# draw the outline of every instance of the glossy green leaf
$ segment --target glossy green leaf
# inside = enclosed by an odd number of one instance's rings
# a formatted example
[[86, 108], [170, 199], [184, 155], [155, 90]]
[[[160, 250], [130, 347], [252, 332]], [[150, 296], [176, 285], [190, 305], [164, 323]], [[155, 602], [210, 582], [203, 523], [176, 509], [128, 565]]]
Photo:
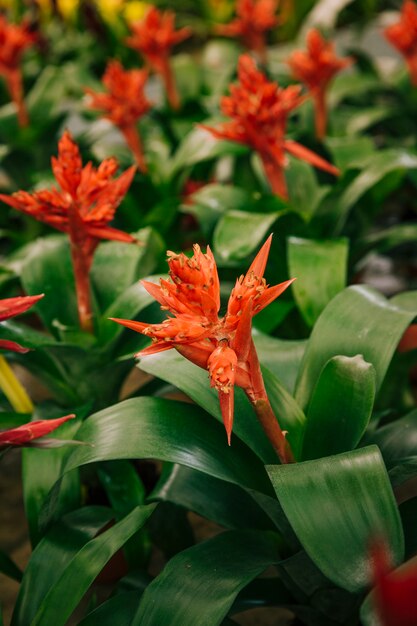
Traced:
[[307, 340], [282, 340], [256, 331], [253, 335], [254, 341], [261, 364], [271, 371], [287, 389], [291, 393], [293, 392], [301, 363], [307, 344]]
[[234, 210], [229, 210], [217, 223], [213, 237], [214, 253], [219, 264], [225, 263], [228, 264], [244, 260], [259, 248], [266, 235], [270, 230], [272, 225], [280, 215], [280, 213], [252, 213]]
[[227, 528], [260, 529], [264, 530], [273, 528], [272, 522], [247, 492], [237, 486], [183, 466], [177, 464], [170, 466], [164, 466], [162, 474], [157, 484], [149, 496], [149, 501], [169, 501], [194, 512]]
[[313, 326], [321, 313], [334, 296], [345, 288], [346, 284], [348, 253], [348, 239], [320, 240], [314, 240], [291, 237], [288, 240], [288, 253], [289, 275], [298, 279], [292, 285], [293, 294], [303, 317], [309, 326]]
[[86, 464], [100, 461], [117, 459], [150, 458], [179, 463], [233, 483], [269, 493], [270, 486], [262, 464], [250, 449], [236, 438], [232, 447], [228, 447], [223, 427], [208, 416], [196, 406], [179, 402], [154, 398], [140, 397], [119, 403], [89, 417], [77, 433], [77, 439], [88, 442], [93, 445], [80, 447], [73, 451], [66, 464], [65, 472]]
[[85, 593], [106, 564], [111, 558], [144, 524], [154, 510], [154, 505], [136, 507], [128, 516], [84, 545], [71, 561], [53, 585], [48, 591], [37, 610], [31, 626], [48, 626], [52, 623], [56, 626], [64, 626]]
[[136, 591], [126, 591], [128, 592], [118, 593], [103, 603], [78, 623], [78, 626], [96, 626], [100, 623], [100, 626], [116, 626], [130, 626], [136, 612], [140, 598], [140, 594]]
[[323, 368], [316, 386], [313, 392], [307, 415], [306, 426], [304, 434], [302, 458], [306, 460], [314, 459], [351, 450], [355, 448], [361, 439], [369, 422], [375, 398], [375, 371], [372, 365], [364, 361], [361, 355], [353, 357], [337, 356], [329, 360]]
[[392, 422], [385, 426], [376, 430], [367, 436], [366, 443], [374, 443], [380, 448], [383, 458], [389, 470], [402, 462], [402, 461], [412, 457], [417, 457], [417, 410], [414, 410], [405, 416]]
[[370, 538], [381, 532], [388, 538], [394, 562], [400, 562], [403, 557], [404, 543], [400, 516], [382, 458], [376, 445], [322, 459], [284, 466], [268, 466], [267, 469], [280, 502], [297, 536], [307, 553], [320, 570], [334, 583], [352, 592], [359, 591], [369, 583], [369, 571], [368, 548]]
[[375, 147], [371, 138], [366, 136], [344, 137], [330, 137], [326, 138], [326, 145], [332, 155], [334, 163], [339, 169], [344, 170], [353, 167], [363, 159], [367, 158], [375, 152]]
[[12, 626], [26, 626], [32, 623], [36, 613], [46, 595], [53, 587], [79, 552], [112, 518], [112, 512], [109, 508], [89, 506], [70, 513], [65, 516], [48, 532], [35, 549], [25, 571], [12, 619]]
[[240, 590], [269, 566], [279, 560], [277, 536], [272, 533], [244, 531], [229, 531], [184, 551], [169, 561], [163, 571], [149, 586], [144, 593], [132, 626], [194, 626], [200, 622], [203, 615], [205, 626], [217, 626], [227, 614]]
[[296, 398], [301, 407], [305, 408], [310, 401], [312, 392], [323, 367], [328, 360], [337, 355], [352, 356], [359, 354], [375, 368], [377, 391], [380, 387], [390, 362], [403, 333], [413, 319], [414, 314], [393, 305], [375, 290], [364, 286], [354, 286], [346, 289], [335, 297], [324, 310], [313, 329], [301, 366], [296, 391]]
[[[66, 460], [72, 451], [70, 445], [58, 448], [46, 450], [31, 448], [22, 449], [23, 494], [27, 521], [32, 545], [36, 545], [41, 536], [39, 526], [39, 515], [45, 500], [51, 488], [60, 477]], [[59, 487], [59, 495], [57, 505], [57, 514], [62, 514], [70, 511], [80, 506], [81, 494], [80, 478], [77, 469], [64, 477]], [[88, 408], [81, 408], [77, 413], [77, 419], [70, 420], [62, 425], [52, 436], [57, 439], [72, 440], [77, 438], [76, 434], [83, 417], [87, 414]], [[39, 406], [34, 414], [34, 419], [45, 419], [59, 417], [69, 412], [55, 406]]]
[[296, 212], [301, 214], [307, 222], [311, 219], [324, 197], [329, 192], [329, 186], [319, 185], [313, 167], [303, 161], [293, 158], [289, 158], [289, 166], [286, 170], [286, 178], [291, 206], [293, 207]]
[[[140, 368], [144, 371], [160, 378], [178, 388], [212, 416], [222, 423], [222, 419], [217, 392], [209, 386], [208, 372], [196, 366], [174, 350], [149, 356], [140, 360]], [[241, 389], [235, 389], [235, 417], [233, 431], [240, 438], [266, 463], [275, 461], [276, 455], [264, 433]]]
[[20, 582], [22, 578], [22, 573], [21, 571], [10, 557], [4, 552], [0, 550], [0, 573], [18, 582]]

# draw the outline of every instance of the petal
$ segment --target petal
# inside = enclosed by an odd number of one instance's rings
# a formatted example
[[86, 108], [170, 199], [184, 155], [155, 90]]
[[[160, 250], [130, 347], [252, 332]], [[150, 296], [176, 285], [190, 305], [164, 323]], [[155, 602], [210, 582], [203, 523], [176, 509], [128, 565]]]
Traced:
[[232, 343], [232, 346], [236, 353], [239, 361], [245, 362], [249, 353], [252, 341], [252, 336], [251, 332], [252, 328], [253, 306], [253, 299], [251, 298], [243, 310], [238, 324], [235, 336]]
[[252, 271], [255, 276], [260, 278], [263, 277], [269, 254], [270, 248], [272, 243], [272, 239], [273, 235], [271, 234], [261, 248], [256, 256], [249, 269], [247, 273], [248, 276]]
[[85, 230], [88, 236], [98, 239], [104, 239], [117, 241], [127, 243], [135, 243], [138, 245], [142, 245], [137, 239], [128, 233], [108, 226], [104, 224], [102, 225], [96, 224], [91, 225], [87, 222], [84, 222], [85, 226]]
[[28, 442], [48, 434], [70, 419], [76, 418], [74, 414], [71, 414], [60, 418], [47, 420], [41, 420], [30, 422], [16, 428], [0, 432], [0, 445], [23, 445]]
[[298, 158], [307, 162], [316, 167], [336, 176], [340, 176], [340, 170], [318, 155], [312, 151], [298, 143], [292, 140], [285, 140], [284, 145], [287, 152]]
[[267, 306], [279, 296], [297, 279], [295, 278], [289, 280], [272, 287], [268, 288], [259, 298], [256, 302], [255, 311], [254, 315], [258, 313], [262, 310]]
[[144, 334], [143, 330], [144, 331], [147, 327], [148, 329], [150, 325], [151, 324], [142, 322], [122, 319], [118, 318], [108, 318], [108, 319], [126, 327], [140, 333]]
[[231, 437], [233, 425], [234, 415], [234, 389], [232, 388], [229, 393], [225, 393], [221, 391], [218, 392], [219, 396], [220, 407], [222, 415], [224, 425], [226, 430], [228, 443], [229, 447], [231, 444]]
[[28, 348], [26, 348], [15, 342], [7, 340], [0, 340], [0, 350], [5, 350], [23, 354], [28, 352], [31, 350]]
[[0, 300], [0, 321], [3, 321], [20, 314], [25, 312], [40, 300], [44, 297], [44, 294], [33, 296], [27, 296], [11, 298], [8, 298]]

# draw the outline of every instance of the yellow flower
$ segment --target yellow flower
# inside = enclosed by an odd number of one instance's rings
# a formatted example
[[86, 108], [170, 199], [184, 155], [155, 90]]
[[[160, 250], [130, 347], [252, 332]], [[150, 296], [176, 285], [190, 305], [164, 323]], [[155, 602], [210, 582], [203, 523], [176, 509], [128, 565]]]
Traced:
[[65, 20], [69, 20], [73, 19], [77, 12], [80, 4], [80, 0], [57, 0], [57, 7], [59, 12]]
[[149, 9], [151, 4], [137, 0], [133, 0], [128, 2], [127, 2], [124, 8], [124, 16], [127, 22], [130, 23], [142, 20]]

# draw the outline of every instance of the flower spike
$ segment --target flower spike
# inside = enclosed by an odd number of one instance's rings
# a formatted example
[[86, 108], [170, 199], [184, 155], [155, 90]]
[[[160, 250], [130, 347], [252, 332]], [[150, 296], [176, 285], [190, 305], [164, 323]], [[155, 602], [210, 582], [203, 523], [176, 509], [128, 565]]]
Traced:
[[145, 288], [171, 315], [161, 325], [111, 318], [116, 322], [152, 338], [153, 344], [136, 355], [140, 357], [175, 348], [185, 357], [200, 367], [208, 370], [211, 386], [218, 391], [221, 410], [229, 444], [233, 425], [234, 389], [236, 384], [244, 389], [282, 462], [293, 460], [292, 454], [268, 401], [256, 352], [251, 333], [252, 318], [291, 285], [292, 279], [270, 288], [263, 277], [271, 244], [270, 236], [258, 253], [245, 276], [239, 277], [231, 293], [225, 316], [219, 318], [220, 300], [220, 288], [216, 264], [210, 249], [203, 253], [198, 245], [194, 245], [194, 255], [189, 258], [183, 254], [168, 253], [170, 281], [161, 279], [160, 285], [143, 281]]
[[175, 14], [171, 11], [160, 11], [152, 5], [141, 22], [134, 22], [131, 26], [132, 34], [126, 41], [127, 45], [143, 55], [149, 67], [160, 74], [165, 85], [168, 101], [173, 109], [178, 109], [181, 105], [169, 57], [173, 47], [187, 38], [191, 35], [191, 31], [188, 27], [175, 30]]
[[268, 81], [267, 77], [257, 69], [255, 62], [249, 55], [242, 55], [239, 60], [238, 71], [239, 84], [230, 86], [230, 95], [223, 98], [221, 102], [222, 112], [232, 120], [216, 128], [201, 125], [217, 138], [246, 144], [258, 153], [273, 192], [284, 199], [288, 198], [285, 176], [286, 152], [308, 162], [317, 167], [335, 175], [339, 175], [339, 170], [316, 154], [294, 141], [285, 138], [288, 115], [306, 99], [301, 94], [301, 86], [297, 85], [281, 88], [277, 83]]
[[90, 162], [83, 167], [80, 152], [70, 133], [66, 131], [61, 138], [58, 145], [58, 157], [52, 157], [52, 170], [61, 189], [53, 188], [33, 192], [19, 191], [9, 196], [0, 193], [0, 200], [12, 207], [69, 235], [77, 294], [78, 309], [81, 327], [88, 332], [92, 332], [92, 320], [89, 275], [95, 249], [102, 238], [128, 243], [137, 243], [136, 239], [129, 234], [111, 227], [107, 224], [112, 220], [132, 181], [136, 169], [133, 165], [116, 179], [115, 174], [118, 167], [117, 161], [112, 158], [104, 160], [97, 169]]
[[45, 420], [38, 420], [27, 423], [15, 428], [4, 431], [0, 431], [0, 447], [17, 446], [25, 446], [30, 445], [32, 441], [51, 433], [64, 423], [76, 417], [74, 413], [60, 418]]
[[399, 21], [386, 28], [384, 34], [386, 38], [404, 57], [407, 64], [413, 86], [417, 86], [417, 5], [411, 0], [405, 0], [402, 5], [400, 17]]

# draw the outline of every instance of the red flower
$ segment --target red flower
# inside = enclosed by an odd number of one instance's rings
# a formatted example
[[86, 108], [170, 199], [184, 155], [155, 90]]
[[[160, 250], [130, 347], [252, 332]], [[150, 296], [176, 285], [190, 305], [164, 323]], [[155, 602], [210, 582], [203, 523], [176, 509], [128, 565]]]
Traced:
[[[45, 296], [42, 293], [41, 295], [9, 298], [0, 300], [0, 322], [4, 321], [25, 312]], [[22, 353], [28, 352], [28, 349], [15, 342], [7, 340], [0, 340], [0, 349]]]
[[318, 138], [321, 139], [325, 136], [327, 123], [326, 94], [329, 85], [335, 75], [354, 61], [350, 58], [341, 58], [336, 56], [334, 49], [334, 44], [325, 40], [317, 29], [311, 29], [307, 35], [307, 52], [295, 51], [290, 57], [288, 62], [296, 79], [304, 83], [308, 88], [315, 101], [316, 117], [316, 133]]
[[30, 47], [36, 41], [36, 35], [30, 32], [27, 22], [20, 25], [10, 24], [6, 21], [5, 16], [0, 15], [0, 73], [5, 79], [11, 98], [17, 107], [19, 124], [25, 127], [29, 122], [23, 99], [23, 91], [22, 78], [20, 66], [22, 56], [26, 48]]
[[137, 121], [148, 112], [151, 106], [144, 93], [144, 87], [149, 73], [145, 70], [125, 70], [117, 60], [109, 61], [102, 81], [108, 93], [99, 93], [89, 89], [84, 90], [92, 97], [90, 108], [101, 110], [106, 118], [108, 119], [120, 129], [135, 157], [138, 167], [143, 172], [147, 171], [140, 138], [136, 125]]
[[219, 317], [220, 299], [220, 288], [216, 264], [210, 249], [204, 255], [198, 245], [194, 245], [194, 255], [189, 259], [183, 254], [167, 253], [171, 281], [161, 279], [159, 286], [146, 281], [142, 281], [148, 292], [172, 315], [162, 323], [150, 325], [142, 322], [114, 319], [118, 323], [152, 338], [153, 344], [136, 355], [141, 357], [174, 348], [194, 363], [209, 371], [211, 386], [217, 389], [229, 444], [232, 430], [234, 406], [234, 384], [244, 389], [264, 427], [270, 429], [268, 435], [284, 463], [291, 459], [291, 452], [268, 401], [256, 352], [251, 335], [252, 318], [280, 295], [294, 281], [290, 280], [269, 288], [263, 276], [271, 243], [272, 235], [261, 249], [246, 274], [238, 279], [230, 296], [225, 317]]
[[255, 62], [249, 55], [244, 55], [239, 58], [238, 76], [240, 84], [230, 86], [230, 96], [223, 98], [221, 104], [222, 113], [233, 119], [217, 128], [204, 127], [216, 137], [246, 144], [258, 152], [273, 191], [284, 199], [288, 198], [284, 171], [287, 152], [335, 175], [339, 174], [338, 169], [308, 149], [296, 142], [285, 138], [287, 119], [290, 113], [302, 103], [301, 86], [293, 85], [286, 88], [279, 87], [277, 83], [268, 81], [265, 75], [257, 69]]
[[388, 27], [384, 30], [384, 34], [387, 39], [405, 58], [413, 84], [417, 86], [417, 6], [410, 0], [405, 0], [402, 6], [400, 20], [396, 23]]
[[177, 91], [174, 77], [169, 59], [172, 47], [190, 36], [191, 32], [190, 28], [182, 28], [176, 31], [175, 28], [175, 13], [169, 11], [161, 12], [156, 7], [152, 6], [147, 13], [144, 20], [131, 24], [132, 34], [126, 41], [128, 45], [144, 56], [149, 66], [159, 73], [164, 81], [169, 103], [174, 109], [178, 109], [180, 105], [179, 96]]
[[47, 420], [41, 420], [33, 421], [10, 430], [0, 431], [0, 448], [4, 446], [24, 446], [29, 444], [32, 440], [37, 439], [46, 435], [57, 429], [60, 425], [69, 420], [75, 418], [75, 414], [72, 414], [59, 418]]
[[371, 549], [374, 582], [375, 586], [372, 595], [376, 611], [383, 626], [416, 626], [417, 622], [417, 557], [412, 559], [396, 570], [390, 571], [391, 567], [388, 552], [384, 542], [380, 541], [374, 543]]
[[266, 62], [266, 33], [278, 24], [278, 18], [275, 16], [278, 4], [277, 0], [237, 0], [237, 9], [236, 7], [237, 18], [228, 24], [217, 26], [217, 32], [222, 35], [241, 38], [249, 50], [255, 51], [259, 56], [260, 60], [264, 65]]
[[113, 218], [117, 207], [123, 199], [133, 179], [135, 167], [131, 167], [117, 178], [114, 177], [118, 167], [117, 161], [112, 158], [104, 160], [97, 169], [90, 162], [83, 167], [79, 149], [69, 133], [65, 132], [58, 144], [58, 158], [52, 157], [52, 170], [61, 189], [54, 188], [33, 192], [19, 191], [9, 196], [0, 194], [0, 200], [13, 207], [69, 235], [77, 293], [79, 317], [82, 329], [92, 331], [92, 318], [90, 297], [89, 274], [95, 249], [102, 238], [129, 243], [137, 242], [132, 236], [122, 231], [112, 228], [108, 224]]

